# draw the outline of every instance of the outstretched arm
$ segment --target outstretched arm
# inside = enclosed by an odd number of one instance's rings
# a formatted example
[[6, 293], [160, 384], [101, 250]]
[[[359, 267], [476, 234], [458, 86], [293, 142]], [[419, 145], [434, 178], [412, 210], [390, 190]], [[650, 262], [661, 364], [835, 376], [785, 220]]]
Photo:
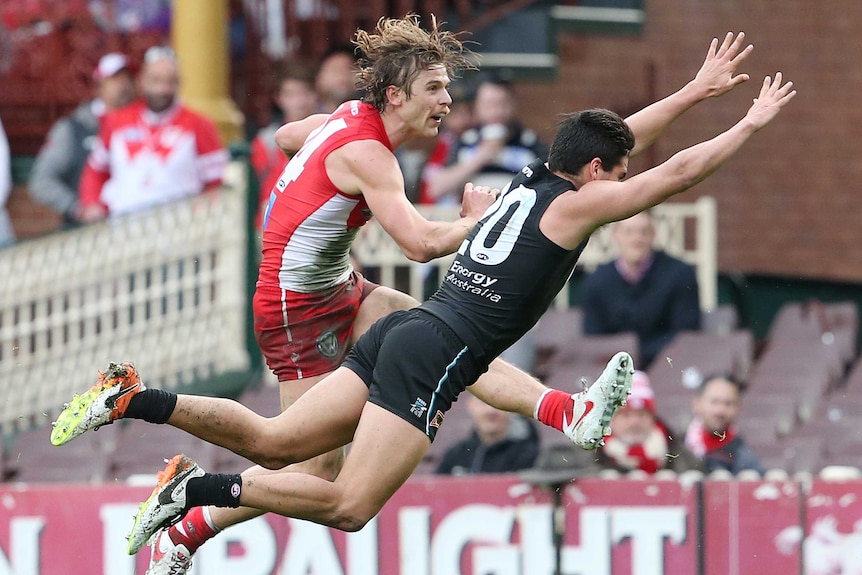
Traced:
[[328, 155], [325, 162], [327, 173], [334, 185], [345, 193], [361, 193], [379, 224], [401, 248], [406, 257], [414, 261], [425, 262], [435, 258], [455, 252], [488, 207], [495, 201], [496, 195], [490, 188], [469, 184], [465, 186], [460, 219], [451, 222], [429, 221], [422, 216], [406, 197], [403, 176], [395, 156], [381, 142], [374, 140], [362, 140], [348, 143]]
[[737, 67], [749, 55], [754, 47], [750, 44], [740, 51], [745, 35], [741, 32], [734, 38], [733, 32], [728, 32], [720, 46], [717, 37], [712, 40], [704, 62], [694, 79], [678, 91], [632, 115], [625, 119], [636, 137], [636, 143], [631, 155], [636, 155], [651, 145], [671, 123], [692, 106], [706, 98], [720, 96], [749, 79], [748, 74], [736, 74]]
[[768, 75], [764, 80], [759, 94], [743, 118], [726, 131], [711, 139], [680, 151], [663, 163], [623, 182], [604, 179], [590, 181], [581, 186], [576, 194], [572, 194], [553, 214], [546, 213], [542, 221], [542, 229], [551, 239], [567, 249], [573, 249], [601, 225], [630, 217], [692, 187], [710, 175], [739, 150], [749, 137], [769, 123], [796, 94], [791, 81], [782, 85], [782, 76], [779, 71], [773, 81]]

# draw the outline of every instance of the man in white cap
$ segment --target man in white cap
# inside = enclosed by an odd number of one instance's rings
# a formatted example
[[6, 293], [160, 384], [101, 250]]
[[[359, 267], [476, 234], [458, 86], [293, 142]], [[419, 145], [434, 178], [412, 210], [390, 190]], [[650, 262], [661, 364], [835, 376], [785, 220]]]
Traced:
[[128, 58], [123, 53], [113, 52], [101, 57], [93, 73], [94, 97], [78, 106], [72, 113], [59, 119], [50, 130], [46, 140], [37, 156], [31, 172], [28, 184], [29, 193], [35, 201], [50, 207], [63, 216], [66, 225], [76, 223], [79, 203], [79, 182], [88, 156], [92, 149], [101, 125], [101, 120], [106, 113], [130, 104], [135, 96], [134, 78]]

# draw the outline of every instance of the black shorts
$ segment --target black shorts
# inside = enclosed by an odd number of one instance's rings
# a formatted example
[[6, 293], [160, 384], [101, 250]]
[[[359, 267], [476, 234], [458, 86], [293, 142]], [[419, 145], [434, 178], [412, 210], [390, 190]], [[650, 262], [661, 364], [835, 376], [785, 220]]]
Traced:
[[467, 347], [445, 323], [421, 310], [414, 309], [394, 312], [379, 320], [362, 336], [349, 354], [343, 365], [358, 374], [369, 387], [369, 401], [404, 419], [425, 433], [432, 442], [449, 408], [466, 386], [473, 384], [486, 369], [475, 360]]

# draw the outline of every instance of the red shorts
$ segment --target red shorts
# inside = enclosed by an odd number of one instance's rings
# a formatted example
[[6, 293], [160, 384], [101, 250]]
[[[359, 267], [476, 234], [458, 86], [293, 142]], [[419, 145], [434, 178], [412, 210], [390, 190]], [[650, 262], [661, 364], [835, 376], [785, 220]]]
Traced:
[[311, 293], [300, 293], [269, 286], [258, 286], [253, 299], [254, 325], [256, 339], [269, 367], [280, 381], [295, 380], [329, 373], [339, 367], [349, 350], [349, 341], [361, 302], [378, 285], [368, 281], [358, 272], [354, 272], [348, 281], [328, 290]]

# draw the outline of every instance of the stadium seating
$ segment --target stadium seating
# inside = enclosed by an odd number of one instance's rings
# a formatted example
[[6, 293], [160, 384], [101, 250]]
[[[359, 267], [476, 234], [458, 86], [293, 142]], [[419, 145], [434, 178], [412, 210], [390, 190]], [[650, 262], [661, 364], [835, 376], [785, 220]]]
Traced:
[[853, 395], [858, 396], [862, 395], [862, 357], [858, 357], [852, 365], [846, 379], [843, 389], [847, 395]]
[[739, 328], [739, 315], [735, 306], [731, 304], [720, 304], [717, 307], [703, 311], [701, 315], [701, 331], [717, 335], [726, 335]]
[[[658, 415], [674, 430], [681, 433], [690, 421], [693, 390], [707, 374], [728, 373], [746, 384], [738, 428], [766, 465], [793, 475], [815, 474], [826, 466], [854, 465], [862, 467], [862, 362], [857, 351], [858, 316], [855, 304], [848, 302], [826, 303], [811, 301], [787, 303], [780, 308], [757, 356], [753, 332], [738, 327], [738, 316], [731, 310], [716, 311], [715, 315], [704, 314], [704, 330], [679, 334], [663, 351], [648, 371], [655, 392]], [[555, 310], [539, 323], [551, 328], [538, 340], [550, 350], [544, 382], [552, 387], [575, 391], [582, 378], [589, 381], [601, 367], [598, 362], [589, 363], [590, 348], [577, 349], [585, 337], [566, 318], [577, 318], [577, 312]], [[559, 440], [551, 433], [546, 433], [549, 442]]]
[[749, 447], [755, 452], [766, 469], [782, 469], [791, 474], [802, 472], [816, 473], [820, 468], [820, 461], [824, 444], [824, 439], [818, 435], [813, 437], [787, 438], [780, 441], [767, 443], [761, 443], [754, 441], [747, 441]]
[[704, 377], [714, 374], [728, 374], [744, 381], [752, 365], [754, 354], [754, 340], [751, 331], [746, 329], [735, 329], [724, 335], [719, 335], [702, 331], [696, 332], [689, 331], [680, 333], [660, 353], [647, 372], [653, 387], [659, 397], [675, 393], [681, 388], [695, 389]]
[[102, 483], [110, 478], [111, 456], [116, 447], [118, 429], [114, 426], [106, 426], [95, 432], [84, 434], [62, 447], [57, 447], [51, 444], [49, 439], [50, 427], [45, 426], [17, 434], [5, 454], [5, 466], [9, 475], [9, 480], [17, 482], [53, 482], [58, 481], [92, 483]]
[[119, 428], [116, 447], [110, 458], [111, 467], [110, 480], [124, 480], [142, 475], [147, 476], [155, 474], [164, 467], [164, 462], [179, 453], [184, 453], [208, 470], [213, 467], [213, 460], [216, 447], [172, 426], [151, 424], [138, 420], [125, 420], [115, 425]]

